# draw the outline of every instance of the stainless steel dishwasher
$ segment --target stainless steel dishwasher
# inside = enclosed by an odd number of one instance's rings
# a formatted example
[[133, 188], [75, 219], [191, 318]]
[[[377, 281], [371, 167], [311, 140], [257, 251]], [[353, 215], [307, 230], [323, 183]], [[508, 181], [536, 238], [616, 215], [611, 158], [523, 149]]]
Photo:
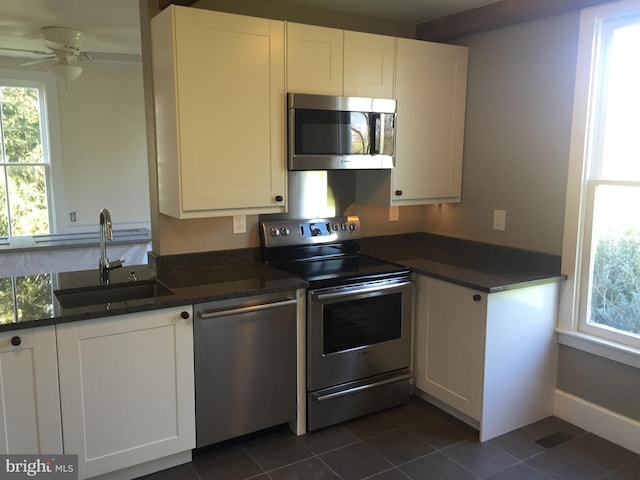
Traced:
[[296, 305], [295, 292], [285, 292], [198, 304], [194, 306], [195, 317], [194, 326], [195, 381], [196, 415], [196, 446], [200, 447], [294, 420], [296, 416], [296, 364], [297, 360], [296, 337]]

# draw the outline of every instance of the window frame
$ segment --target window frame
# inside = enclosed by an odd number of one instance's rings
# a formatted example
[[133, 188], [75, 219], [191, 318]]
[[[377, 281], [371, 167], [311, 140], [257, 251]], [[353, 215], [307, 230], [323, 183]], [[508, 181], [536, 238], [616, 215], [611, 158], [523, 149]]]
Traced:
[[609, 329], [586, 324], [589, 297], [590, 264], [593, 257], [591, 249], [592, 225], [596, 187], [603, 184], [627, 186], [640, 186], [640, 182], [631, 182], [620, 179], [605, 179], [592, 175], [592, 171], [600, 166], [592, 162], [596, 150], [601, 147], [600, 135], [603, 116], [599, 114], [605, 101], [599, 93], [603, 87], [601, 59], [607, 59], [602, 54], [604, 46], [603, 35], [610, 35], [617, 25], [628, 23], [625, 19], [634, 18], [640, 19], [640, 0], [627, 0], [619, 2], [604, 4], [582, 10], [580, 17], [573, 116], [568, 175], [562, 262], [562, 270], [568, 278], [561, 291], [558, 329], [560, 342], [589, 352], [640, 368], [640, 340]]
[[[0, 82], [1, 86], [35, 88], [39, 89], [41, 113], [41, 137], [45, 174], [48, 207], [49, 225], [50, 234], [57, 234], [60, 212], [65, 212], [64, 185], [61, 150], [60, 129], [60, 122], [57, 81], [46, 72], [30, 70], [16, 70], [0, 68]], [[11, 239], [18, 239], [22, 236], [12, 236]]]

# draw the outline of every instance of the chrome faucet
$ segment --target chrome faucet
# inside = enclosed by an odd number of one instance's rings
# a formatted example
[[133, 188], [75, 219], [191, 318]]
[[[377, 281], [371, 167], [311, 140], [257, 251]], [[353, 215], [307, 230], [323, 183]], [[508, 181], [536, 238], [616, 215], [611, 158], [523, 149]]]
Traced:
[[107, 285], [110, 283], [109, 272], [114, 269], [122, 267], [124, 260], [116, 260], [111, 263], [107, 257], [106, 248], [107, 240], [113, 240], [112, 223], [110, 213], [105, 207], [100, 212], [99, 220], [100, 228], [100, 248], [101, 256], [99, 260], [100, 282]]

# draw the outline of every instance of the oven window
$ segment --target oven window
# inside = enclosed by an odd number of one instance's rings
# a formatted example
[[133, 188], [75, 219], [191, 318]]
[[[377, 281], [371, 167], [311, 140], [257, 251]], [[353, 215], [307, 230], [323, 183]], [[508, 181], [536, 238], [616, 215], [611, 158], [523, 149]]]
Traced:
[[328, 354], [401, 338], [402, 332], [402, 292], [388, 295], [381, 295], [323, 305], [323, 354]]

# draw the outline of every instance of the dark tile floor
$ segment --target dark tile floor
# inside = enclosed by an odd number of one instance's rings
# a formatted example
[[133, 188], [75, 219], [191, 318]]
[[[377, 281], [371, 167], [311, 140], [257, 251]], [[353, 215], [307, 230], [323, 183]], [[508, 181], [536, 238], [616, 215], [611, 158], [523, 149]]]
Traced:
[[554, 417], [548, 418], [487, 442], [479, 443], [476, 431], [422, 400], [416, 398], [409, 404], [297, 437], [284, 426], [204, 449], [196, 450], [191, 463], [144, 477], [148, 480], [317, 480], [344, 479], [405, 480], [409, 479], [448, 480], [484, 479], [499, 480], [640, 480], [640, 456], [632, 452]]

